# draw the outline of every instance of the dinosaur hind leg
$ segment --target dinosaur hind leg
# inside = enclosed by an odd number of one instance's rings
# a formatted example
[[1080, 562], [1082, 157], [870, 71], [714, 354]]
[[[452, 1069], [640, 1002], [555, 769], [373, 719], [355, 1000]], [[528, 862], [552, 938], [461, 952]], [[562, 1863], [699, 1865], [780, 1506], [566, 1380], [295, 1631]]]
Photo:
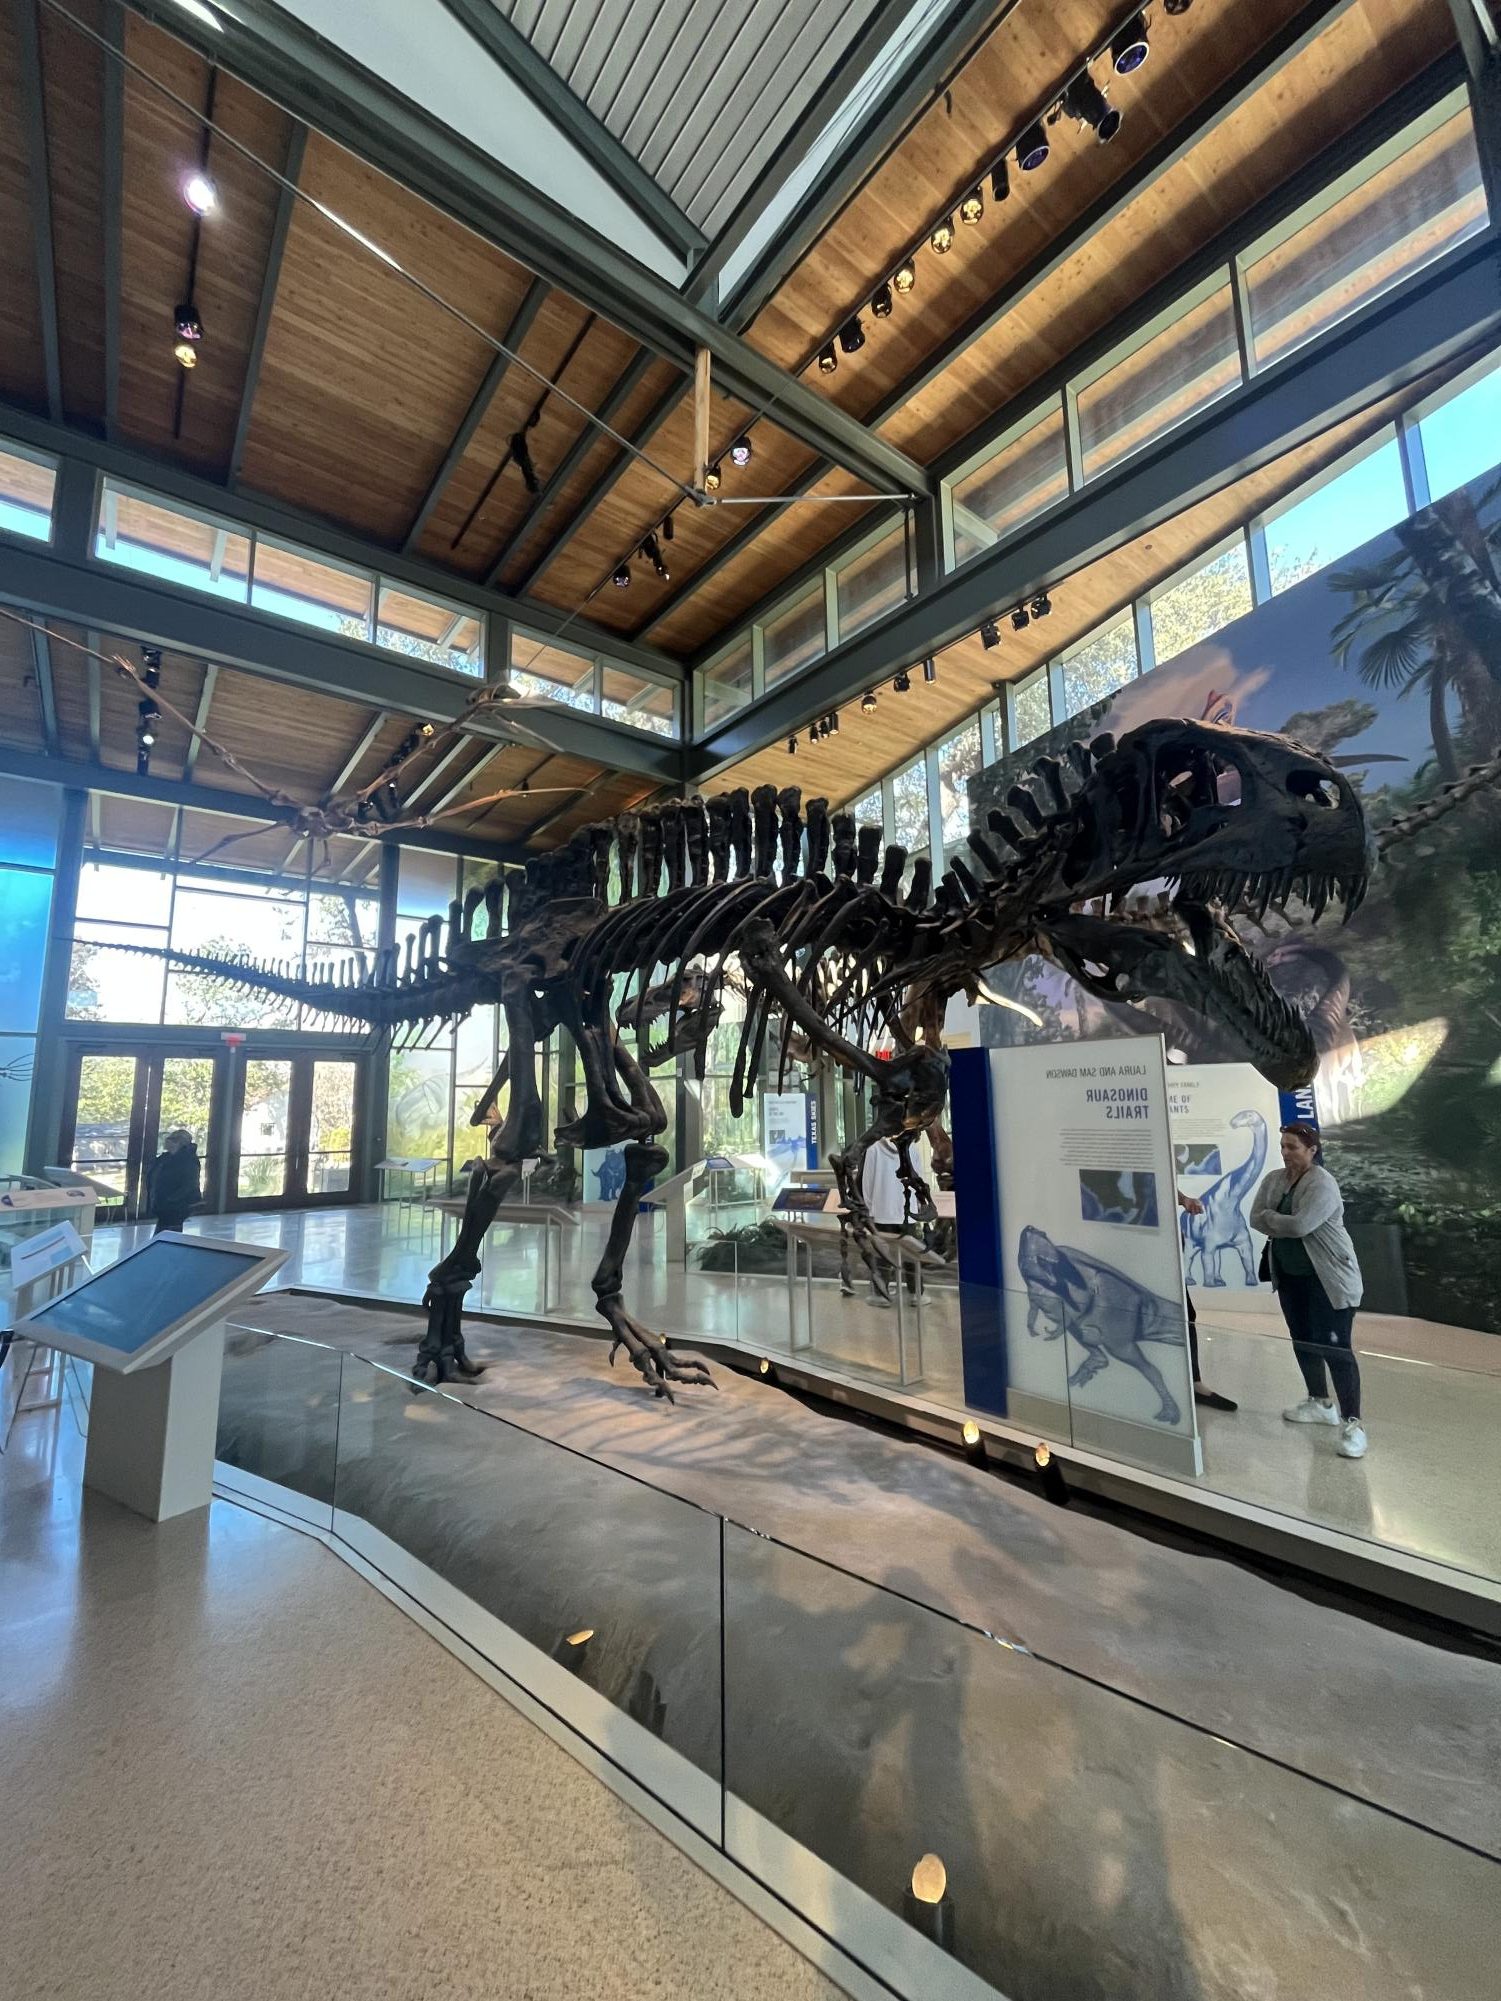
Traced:
[[606, 1248], [592, 1279], [598, 1309], [610, 1326], [614, 1337], [610, 1350], [611, 1364], [621, 1346], [656, 1395], [674, 1401], [672, 1385], [714, 1386], [707, 1366], [695, 1357], [679, 1358], [671, 1353], [664, 1338], [639, 1323], [625, 1306], [623, 1295], [624, 1265], [643, 1193], [649, 1181], [669, 1164], [666, 1150], [653, 1141], [633, 1142], [624, 1148], [625, 1180], [616, 1201]]

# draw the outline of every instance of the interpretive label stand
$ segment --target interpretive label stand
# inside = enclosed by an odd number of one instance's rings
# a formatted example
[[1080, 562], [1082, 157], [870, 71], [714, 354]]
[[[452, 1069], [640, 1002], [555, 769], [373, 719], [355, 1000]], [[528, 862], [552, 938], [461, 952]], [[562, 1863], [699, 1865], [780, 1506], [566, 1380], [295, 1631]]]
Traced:
[[1058, 1439], [1180, 1474], [1203, 1471], [1194, 1404], [1165, 1061], [1160, 1037], [954, 1052], [952, 1093], [965, 1403]]
[[35, 1308], [17, 1323], [17, 1335], [95, 1365], [84, 1484], [156, 1522], [205, 1506], [211, 1498], [225, 1315], [260, 1289], [289, 1256], [286, 1250], [165, 1231], [109, 1267]]

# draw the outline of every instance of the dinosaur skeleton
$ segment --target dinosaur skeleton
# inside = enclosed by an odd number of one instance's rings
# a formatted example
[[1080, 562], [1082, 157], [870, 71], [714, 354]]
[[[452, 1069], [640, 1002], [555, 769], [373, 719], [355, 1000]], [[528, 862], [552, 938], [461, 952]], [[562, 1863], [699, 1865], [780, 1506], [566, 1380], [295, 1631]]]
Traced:
[[[649, 1072], [674, 1053], [688, 1053], [700, 1074], [728, 982], [747, 994], [729, 1098], [738, 1116], [774, 1034], [784, 1069], [793, 1036], [868, 1085], [868, 1126], [831, 1163], [862, 1259], [883, 1286], [882, 1256], [861, 1189], [865, 1153], [882, 1136], [895, 1140], [918, 1220], [931, 1220], [934, 1205], [909, 1156], [914, 1136], [944, 1113], [950, 1064], [940, 1034], [945, 1004], [996, 962], [1039, 951], [1103, 999], [1187, 1006], [1213, 1018], [1274, 1084], [1304, 1085], [1317, 1065], [1312, 1035], [1240, 942], [1229, 918], [1302, 895], [1315, 919], [1335, 896], [1352, 912], [1364, 894], [1373, 851], [1356, 792], [1326, 760], [1283, 738], [1199, 722], [1162, 720], [1039, 760], [934, 886], [931, 865], [852, 817], [772, 786], [674, 803], [589, 827], [426, 921], [404, 952], [355, 953], [315, 975], [170, 950], [170, 963], [383, 1031], [422, 1031], [498, 1001], [507, 1023], [506, 1061], [473, 1115], [480, 1124], [509, 1083], [508, 1108], [470, 1182], [457, 1241], [428, 1277], [428, 1323], [413, 1373], [434, 1383], [481, 1373], [466, 1352], [460, 1316], [486, 1233], [528, 1160], [545, 1151], [537, 1052], [557, 1026], [568, 1030], [582, 1063], [584, 1109], [556, 1131], [558, 1143], [591, 1149], [624, 1144], [625, 1174], [592, 1288], [614, 1338], [657, 1395], [711, 1379], [700, 1359], [678, 1356], [626, 1307], [622, 1274], [642, 1192], [669, 1160], [659, 1141], [669, 1121]], [[612, 864], [619, 870], [619, 901], [608, 901]], [[870, 1052], [877, 1035], [892, 1045], [882, 1059]]]

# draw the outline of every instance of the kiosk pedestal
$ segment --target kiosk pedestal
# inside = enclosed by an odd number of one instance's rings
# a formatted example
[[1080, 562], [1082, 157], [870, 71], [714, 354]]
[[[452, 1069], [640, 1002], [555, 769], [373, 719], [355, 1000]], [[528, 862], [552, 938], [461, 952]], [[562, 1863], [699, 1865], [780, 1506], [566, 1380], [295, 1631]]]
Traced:
[[279, 1269], [289, 1253], [264, 1246], [164, 1232], [106, 1269], [40, 1305], [18, 1322], [17, 1335], [93, 1364], [94, 1376], [83, 1484], [156, 1522], [206, 1506], [211, 1496], [226, 1315]]
[[128, 1375], [96, 1370], [83, 1477], [85, 1486], [152, 1520], [161, 1521], [206, 1506], [211, 1498], [224, 1341], [224, 1322], [200, 1333], [163, 1363]]

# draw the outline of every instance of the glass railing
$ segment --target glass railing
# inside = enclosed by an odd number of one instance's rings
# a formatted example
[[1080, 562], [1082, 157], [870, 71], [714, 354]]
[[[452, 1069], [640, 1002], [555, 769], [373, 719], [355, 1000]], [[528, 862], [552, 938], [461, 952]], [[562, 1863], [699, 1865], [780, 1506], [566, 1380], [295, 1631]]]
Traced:
[[1410, 1786], [1388, 1799], [1389, 1741], [1378, 1758], [1330, 1754], [1312, 1730], [1282, 1732], [1273, 1755], [1257, 1745], [1259, 1709], [1227, 1659], [1219, 1688], [1184, 1692], [1168, 1661], [1136, 1662], [1119, 1687], [1105, 1670], [1122, 1627], [1150, 1610], [1101, 1599], [1093, 1631], [1070, 1659], [1038, 1651], [1000, 1603], [986, 1625], [942, 1605], [949, 1584], [923, 1546], [887, 1553], [880, 1581], [737, 1523], [596, 1458], [354, 1354], [301, 1340], [236, 1332], [225, 1354], [218, 1472], [221, 1488], [315, 1521], [399, 1597], [411, 1601], [886, 1984], [905, 1997], [1238, 2001], [1250, 1994], [1360, 1993], [1364, 2001], [1482, 2001], [1501, 1955], [1501, 1830], [1482, 1800], [1422, 1787], [1425, 1753], [1414, 1747]]

